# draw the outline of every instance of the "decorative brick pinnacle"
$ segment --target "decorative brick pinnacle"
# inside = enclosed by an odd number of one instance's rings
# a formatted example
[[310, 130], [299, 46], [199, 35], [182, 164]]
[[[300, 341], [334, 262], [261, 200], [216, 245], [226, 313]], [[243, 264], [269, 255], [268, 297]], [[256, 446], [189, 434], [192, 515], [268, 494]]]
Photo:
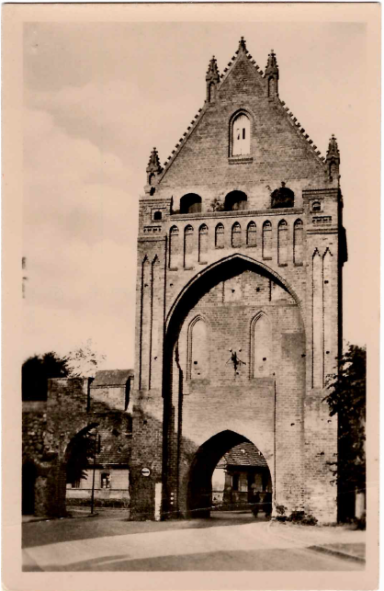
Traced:
[[161, 173], [162, 169], [159, 158], [158, 152], [156, 148], [157, 147], [154, 147], [150, 155], [149, 161], [146, 170], [147, 173], [154, 173], [158, 174]]
[[330, 139], [328, 148], [326, 158], [327, 161], [332, 160], [330, 159], [340, 161], [340, 153], [338, 147], [337, 140], [334, 134], [333, 133]]
[[219, 82], [220, 78], [220, 73], [218, 69], [217, 62], [217, 61], [214, 55], [209, 62], [208, 70], [206, 76], [206, 81], [210, 81]]
[[277, 62], [276, 55], [273, 49], [272, 49], [270, 54], [268, 56], [267, 65], [265, 71], [265, 76], [274, 76], [279, 77], [279, 70]]

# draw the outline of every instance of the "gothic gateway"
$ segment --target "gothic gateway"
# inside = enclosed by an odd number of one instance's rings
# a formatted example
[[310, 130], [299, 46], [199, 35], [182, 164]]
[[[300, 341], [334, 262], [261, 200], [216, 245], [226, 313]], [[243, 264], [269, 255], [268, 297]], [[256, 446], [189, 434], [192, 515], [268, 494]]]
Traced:
[[133, 442], [130, 466], [131, 519], [208, 515], [211, 502], [211, 476], [218, 461], [233, 446], [245, 441], [254, 443], [266, 459], [272, 484], [274, 514], [290, 515], [295, 510], [315, 516], [320, 522], [336, 522], [337, 491], [329, 464], [337, 458], [337, 423], [323, 400], [328, 376], [335, 373], [341, 348], [341, 271], [346, 257], [345, 238], [342, 225], [342, 198], [339, 183], [339, 151], [333, 135], [325, 159], [279, 96], [279, 70], [273, 50], [263, 73], [248, 51], [242, 37], [237, 52], [221, 75], [213, 57], [206, 73], [206, 100], [162, 168], [155, 148], [148, 163], [146, 192], [140, 199], [137, 271], [135, 375], [133, 397]]

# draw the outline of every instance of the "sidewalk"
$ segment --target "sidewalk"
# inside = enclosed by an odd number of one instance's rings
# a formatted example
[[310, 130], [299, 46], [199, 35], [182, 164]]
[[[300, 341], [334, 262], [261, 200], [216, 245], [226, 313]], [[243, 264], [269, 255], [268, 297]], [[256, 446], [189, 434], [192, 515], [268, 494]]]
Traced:
[[289, 523], [270, 522], [274, 532], [283, 538], [304, 546], [315, 551], [340, 557], [361, 563], [365, 563], [365, 548], [366, 532], [361, 530], [356, 530], [349, 526], [344, 525], [336, 526], [306, 526]]

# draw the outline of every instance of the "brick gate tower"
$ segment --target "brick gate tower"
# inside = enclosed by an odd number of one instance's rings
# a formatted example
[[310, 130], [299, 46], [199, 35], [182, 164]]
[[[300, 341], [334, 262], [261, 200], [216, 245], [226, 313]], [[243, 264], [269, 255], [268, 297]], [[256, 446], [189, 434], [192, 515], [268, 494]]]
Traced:
[[133, 443], [130, 475], [131, 519], [148, 519], [209, 514], [211, 477], [218, 460], [232, 447], [246, 440], [255, 444], [266, 460], [272, 484], [274, 512], [304, 511], [322, 522], [335, 522], [337, 493], [329, 466], [337, 454], [337, 424], [323, 399], [328, 375], [336, 373], [341, 346], [341, 272], [345, 254], [339, 170], [340, 157], [336, 140], [332, 135], [325, 159], [279, 96], [279, 69], [274, 51], [269, 56], [264, 73], [250, 56], [242, 37], [238, 49], [222, 75], [213, 57], [206, 73], [206, 100], [163, 167], [155, 148], [150, 155], [145, 193], [140, 199], [137, 271], [135, 376], [133, 399]]

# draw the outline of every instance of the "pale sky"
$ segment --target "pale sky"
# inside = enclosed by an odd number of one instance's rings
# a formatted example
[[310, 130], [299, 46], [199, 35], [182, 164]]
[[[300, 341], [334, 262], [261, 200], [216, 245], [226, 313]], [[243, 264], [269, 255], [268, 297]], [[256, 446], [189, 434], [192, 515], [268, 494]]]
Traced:
[[280, 70], [280, 95], [324, 156], [332, 133], [337, 136], [341, 157], [341, 183], [345, 206], [344, 221], [347, 231], [349, 261], [344, 268], [344, 295], [345, 339], [355, 344], [365, 344], [368, 310], [359, 309], [358, 301], [366, 288], [364, 239], [369, 230], [369, 219], [365, 202], [376, 197], [365, 194], [365, 176], [369, 171], [365, 161], [368, 138], [365, 127], [367, 81], [366, 76], [366, 32], [364, 24], [354, 23], [243, 23], [27, 23], [24, 30], [24, 147], [23, 255], [27, 258], [27, 281], [24, 305], [23, 357], [53, 350], [62, 355], [91, 338], [96, 348], [107, 356], [105, 368], [133, 368], [136, 252], [138, 201], [146, 181], [145, 170], [151, 149], [157, 146], [163, 164], [205, 100], [205, 76], [210, 58], [215, 54], [221, 73], [237, 49], [240, 36], [245, 36], [249, 52], [263, 71], [271, 48], [275, 49]]

